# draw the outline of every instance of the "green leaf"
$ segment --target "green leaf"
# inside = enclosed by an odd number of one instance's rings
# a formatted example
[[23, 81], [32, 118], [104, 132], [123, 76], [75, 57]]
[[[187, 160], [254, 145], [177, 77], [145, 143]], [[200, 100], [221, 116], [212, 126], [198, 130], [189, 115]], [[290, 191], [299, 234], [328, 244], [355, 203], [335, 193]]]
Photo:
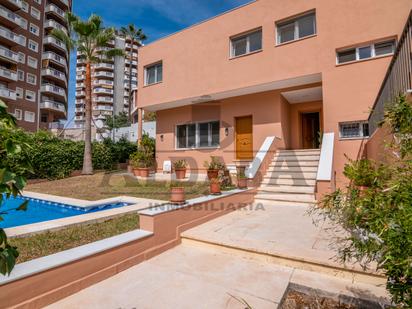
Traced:
[[27, 182], [26, 183], [26, 179], [22, 176], [17, 176], [15, 179], [16, 183], [15, 184], [18, 189], [21, 190], [25, 187]]
[[27, 209], [29, 202], [30, 201], [26, 200], [15, 210], [20, 211], [27, 211]]

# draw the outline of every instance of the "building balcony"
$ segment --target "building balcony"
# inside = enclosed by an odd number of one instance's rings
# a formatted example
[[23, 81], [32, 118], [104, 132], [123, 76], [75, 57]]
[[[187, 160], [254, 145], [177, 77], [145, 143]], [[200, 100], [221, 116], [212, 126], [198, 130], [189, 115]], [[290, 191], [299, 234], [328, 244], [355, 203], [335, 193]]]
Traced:
[[99, 105], [95, 107], [94, 106], [93, 110], [102, 111], [113, 111], [113, 106], [101, 105]]
[[0, 16], [3, 20], [6, 25], [10, 26], [15, 27], [16, 25], [24, 29], [27, 29], [27, 20], [14, 13], [5, 7], [1, 5], [0, 6]]
[[114, 70], [114, 64], [106, 63], [98, 63], [94, 65], [94, 69], [96, 70], [101, 69], [110, 70]]
[[100, 79], [96, 79], [95, 81], [94, 79], [93, 85], [97, 86], [99, 85], [114, 86], [114, 82], [111, 80]]
[[66, 114], [66, 108], [64, 104], [59, 102], [57, 102], [50, 100], [42, 100], [40, 103], [40, 109], [51, 110], [51, 111], [63, 113], [65, 116]]
[[7, 1], [3, 1], [4, 5], [13, 11], [17, 11], [21, 9], [23, 4], [22, 1], [23, 0], [5, 0]]
[[94, 98], [94, 102], [99, 103], [113, 103], [113, 101], [114, 101], [112, 97], [102, 96], [98, 96]]
[[76, 88], [79, 89], [80, 88], [81, 89], [85, 88], [85, 83], [76, 83]]
[[0, 98], [3, 98], [9, 100], [16, 100], [16, 92], [13, 90], [6, 88], [0, 88]]
[[67, 34], [67, 28], [58, 22], [54, 20], [50, 19], [45, 21], [44, 26], [45, 29], [57, 29], [61, 30]]
[[67, 53], [67, 49], [64, 43], [61, 41], [51, 36], [46, 36], [44, 39], [44, 44], [48, 44], [58, 49]]
[[67, 62], [65, 58], [53, 52], [49, 51], [43, 53], [43, 59], [45, 59], [50, 60], [59, 65], [60, 65], [64, 66], [66, 71], [67, 71]]
[[105, 88], [94, 88], [93, 91], [94, 94], [112, 94], [115, 92], [111, 89]]
[[86, 95], [85, 91], [76, 91], [76, 94], [75, 92], [76, 97], [85, 97]]
[[76, 81], [81, 81], [85, 80], [85, 74], [77, 74], [76, 77]]
[[78, 104], [85, 104], [85, 100], [83, 99], [76, 99], [75, 102], [76, 106]]
[[41, 91], [44, 93], [49, 93], [63, 97], [66, 102], [67, 100], [67, 98], [65, 89], [61, 87], [55, 85], [44, 83], [41, 87]]
[[42, 76], [43, 76], [59, 80], [59, 81], [63, 81], [67, 86], [67, 79], [65, 73], [62, 72], [50, 67], [41, 70]]
[[102, 71], [98, 71], [93, 74], [93, 77], [98, 78], [114, 78], [114, 73], [112, 72]]
[[82, 116], [75, 116], [75, 121], [84, 121], [84, 117]]
[[59, 4], [63, 4], [64, 5], [68, 8], [69, 8], [69, 1], [67, 0], [51, 0], [53, 1], [49, 1], [51, 2]]
[[24, 36], [16, 34], [9, 29], [2, 26], [0, 26], [0, 41], [4, 41], [10, 44], [11, 43], [12, 44], [16, 43], [20, 45], [25, 46], [26, 44], [26, 39]]
[[16, 71], [8, 70], [10, 69], [0, 67], [0, 80], [13, 81], [17, 81], [17, 73]]
[[76, 73], [82, 73], [86, 71], [86, 67], [84, 66], [79, 66], [77, 67], [76, 68]]
[[65, 11], [53, 4], [50, 4], [46, 6], [45, 11], [47, 13], [49, 13], [55, 16], [64, 21], [65, 19]]
[[5, 47], [0, 45], [0, 58], [1, 58], [8, 61], [15, 63], [17, 63], [19, 58], [17, 53], [12, 51]]

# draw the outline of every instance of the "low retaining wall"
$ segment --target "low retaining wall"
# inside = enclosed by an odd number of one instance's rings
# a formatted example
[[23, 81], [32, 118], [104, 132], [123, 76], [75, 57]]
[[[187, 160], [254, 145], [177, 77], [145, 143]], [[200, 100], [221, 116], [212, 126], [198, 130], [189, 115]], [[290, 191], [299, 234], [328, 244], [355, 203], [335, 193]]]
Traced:
[[139, 212], [141, 229], [68, 250], [16, 265], [10, 277], [0, 276], [0, 308], [14, 307], [21, 308], [40, 308], [66, 297], [165, 251], [181, 243], [180, 233], [188, 229], [252, 203], [254, 199], [255, 189], [250, 190], [226, 192], [216, 197], [204, 197], [191, 200], [188, 205], [180, 206], [164, 205]]

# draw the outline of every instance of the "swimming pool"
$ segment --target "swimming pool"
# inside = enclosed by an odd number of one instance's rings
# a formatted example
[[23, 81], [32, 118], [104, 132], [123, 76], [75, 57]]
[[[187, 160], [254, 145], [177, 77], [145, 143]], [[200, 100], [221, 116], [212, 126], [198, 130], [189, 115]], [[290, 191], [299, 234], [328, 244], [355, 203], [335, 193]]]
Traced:
[[[110, 204], [105, 204], [86, 208], [60, 203], [26, 197], [22, 196], [15, 197], [17, 198], [12, 197], [4, 201], [0, 209], [1, 212], [9, 212], [1, 216], [5, 220], [0, 222], [0, 228], [6, 228], [41, 222], [57, 219], [92, 213], [131, 205], [130, 203], [121, 202]], [[13, 210], [22, 204], [26, 200], [28, 200], [28, 206], [26, 211], [17, 211]]]

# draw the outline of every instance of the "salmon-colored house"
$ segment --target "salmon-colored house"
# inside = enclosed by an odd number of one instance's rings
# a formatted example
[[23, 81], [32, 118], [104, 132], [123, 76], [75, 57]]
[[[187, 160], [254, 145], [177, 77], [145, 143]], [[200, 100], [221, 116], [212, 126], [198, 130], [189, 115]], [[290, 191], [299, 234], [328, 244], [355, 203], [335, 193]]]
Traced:
[[139, 90], [137, 100], [137, 108], [157, 112], [157, 135], [156, 139], [158, 171], [162, 170], [163, 162], [169, 160], [186, 159], [191, 170], [202, 170], [204, 161], [212, 155], [220, 157], [229, 165], [241, 161], [252, 160], [268, 136], [276, 136], [280, 149], [309, 149], [318, 148], [323, 133], [334, 132], [333, 172], [337, 186], [345, 181], [342, 171], [347, 156], [356, 159], [362, 142], [369, 136], [367, 119], [393, 54], [398, 39], [412, 6], [411, 0], [348, 0], [344, 1], [316, 0], [257, 0], [144, 46], [139, 53]]

